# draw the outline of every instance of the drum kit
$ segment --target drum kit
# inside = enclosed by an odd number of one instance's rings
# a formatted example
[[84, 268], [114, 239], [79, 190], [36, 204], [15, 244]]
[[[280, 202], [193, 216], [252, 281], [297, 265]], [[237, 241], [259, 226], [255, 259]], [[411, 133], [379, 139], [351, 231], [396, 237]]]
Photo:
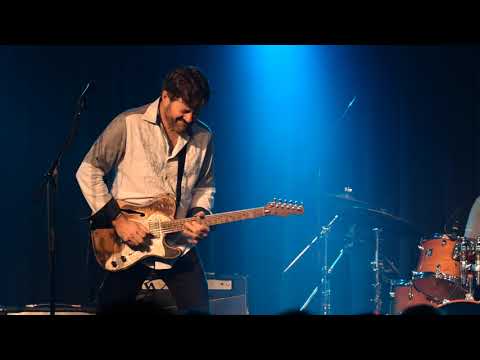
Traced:
[[412, 275], [410, 281], [392, 281], [390, 293], [394, 304], [391, 313], [400, 314], [415, 305], [428, 305], [438, 309], [439, 313], [452, 314], [480, 314], [480, 302], [475, 300], [475, 291], [480, 285], [480, 238], [468, 238], [454, 234], [435, 234], [429, 238], [422, 238], [418, 246], [420, 253], [416, 270], [412, 271]]
[[[343, 194], [327, 196], [340, 205], [334, 218], [325, 226], [317, 237], [285, 268], [284, 272], [288, 271], [311, 246], [319, 239], [324, 239], [322, 276], [318, 284], [300, 310], [305, 311], [314, 296], [320, 288], [323, 298], [323, 315], [331, 315], [331, 293], [329, 278], [335, 265], [343, 255], [345, 248], [341, 249], [339, 254], [331, 266], [327, 262], [328, 234], [338, 218], [361, 219], [364, 224], [368, 224], [375, 244], [374, 257], [371, 263], [374, 274], [373, 292], [374, 314], [393, 315], [405, 314], [414, 309], [430, 309], [439, 314], [471, 314], [480, 315], [480, 301], [475, 300], [475, 291], [480, 288], [480, 238], [460, 237], [457, 230], [452, 234], [434, 234], [426, 238], [408, 221], [382, 210], [369, 208], [368, 204], [353, 197], [351, 188], [346, 187]], [[408, 278], [402, 278], [400, 273], [393, 263], [382, 252], [382, 236], [383, 232], [399, 235], [413, 236], [420, 239], [418, 246], [418, 261], [416, 267]], [[391, 278], [392, 268], [399, 276]], [[383, 302], [387, 297], [389, 304], [383, 304]]]

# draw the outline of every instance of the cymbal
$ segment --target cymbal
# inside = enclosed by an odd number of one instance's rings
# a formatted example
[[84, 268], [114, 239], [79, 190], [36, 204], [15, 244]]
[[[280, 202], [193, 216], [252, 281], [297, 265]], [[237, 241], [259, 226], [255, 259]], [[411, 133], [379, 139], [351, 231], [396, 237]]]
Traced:
[[364, 207], [354, 206], [349, 209], [346, 209], [346, 218], [354, 218], [350, 221], [355, 221], [360, 223], [367, 224], [373, 228], [375, 227], [394, 232], [398, 234], [405, 234], [418, 236], [422, 234], [414, 225], [407, 220], [389, 213], [382, 209], [373, 209]]
[[355, 198], [351, 195], [348, 193], [344, 193], [340, 194], [327, 194], [326, 196], [331, 199], [340, 204], [346, 206], [352, 206], [357, 205], [366, 206], [369, 204], [368, 203]]

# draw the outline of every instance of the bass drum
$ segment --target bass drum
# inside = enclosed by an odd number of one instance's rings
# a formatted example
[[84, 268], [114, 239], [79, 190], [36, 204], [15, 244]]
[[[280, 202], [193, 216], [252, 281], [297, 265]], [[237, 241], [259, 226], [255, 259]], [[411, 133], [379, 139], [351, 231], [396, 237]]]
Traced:
[[442, 315], [480, 315], [480, 301], [476, 301], [470, 300], [472, 301], [462, 300], [453, 300], [440, 305], [437, 307], [437, 311]]

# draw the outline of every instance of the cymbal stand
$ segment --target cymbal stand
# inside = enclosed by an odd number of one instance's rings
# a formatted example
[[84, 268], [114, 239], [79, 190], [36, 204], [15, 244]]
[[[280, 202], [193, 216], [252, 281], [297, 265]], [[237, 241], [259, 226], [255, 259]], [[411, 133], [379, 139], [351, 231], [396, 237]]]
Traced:
[[[339, 215], [335, 215], [333, 219], [325, 226], [323, 226], [319, 237], [324, 239], [324, 248], [322, 272], [322, 276], [321, 280], [323, 300], [322, 307], [322, 311], [323, 315], [329, 315], [331, 311], [331, 295], [329, 275], [331, 271], [343, 253], [343, 250], [329, 269], [328, 264], [328, 235], [334, 222], [338, 219]], [[300, 311], [304, 311], [307, 307], [319, 289], [318, 284], [314, 289], [301, 308]]]
[[383, 270], [383, 261], [380, 260], [380, 234], [383, 230], [380, 228], [373, 228], [372, 230], [375, 235], [375, 257], [371, 264], [373, 266], [373, 270], [375, 274], [375, 283], [371, 285], [375, 288], [375, 296], [373, 300], [375, 304], [375, 308], [374, 313], [376, 315], [381, 315], [382, 304], [381, 293], [382, 295], [381, 280], [381, 274]]

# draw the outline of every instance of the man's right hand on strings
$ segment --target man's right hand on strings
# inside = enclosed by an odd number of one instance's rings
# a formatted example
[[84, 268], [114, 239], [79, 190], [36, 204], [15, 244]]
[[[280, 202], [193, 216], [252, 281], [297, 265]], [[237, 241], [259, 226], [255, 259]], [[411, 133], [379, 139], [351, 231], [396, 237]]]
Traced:
[[118, 235], [130, 246], [135, 247], [140, 245], [144, 243], [145, 238], [149, 232], [147, 228], [142, 224], [134, 221], [130, 221], [125, 215], [121, 214], [111, 222], [113, 226]]

